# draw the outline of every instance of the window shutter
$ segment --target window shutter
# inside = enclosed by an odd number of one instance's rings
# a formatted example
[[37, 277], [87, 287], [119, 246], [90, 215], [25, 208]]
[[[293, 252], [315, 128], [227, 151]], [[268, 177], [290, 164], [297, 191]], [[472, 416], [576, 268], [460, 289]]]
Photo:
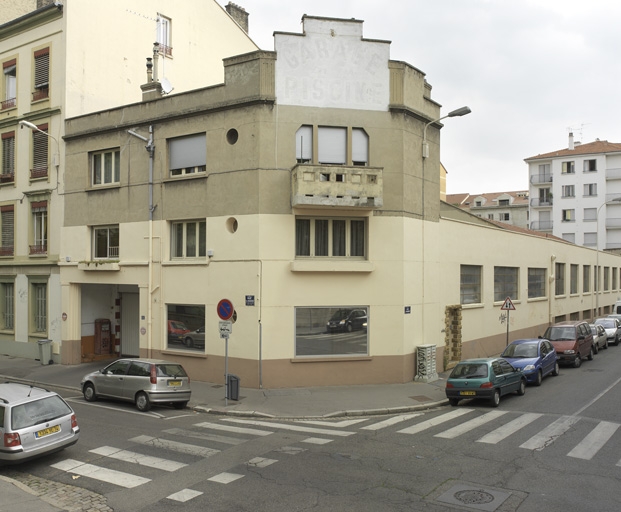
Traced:
[[48, 88], [49, 82], [49, 48], [45, 48], [34, 53], [35, 73], [35, 79], [34, 83], [35, 89]]
[[[47, 134], [37, 131], [33, 131], [33, 170], [38, 171], [47, 170], [48, 164], [48, 138]], [[47, 125], [37, 127], [44, 132], [47, 130]]]
[[201, 166], [206, 166], [206, 133], [186, 137], [182, 137], [169, 140], [169, 149], [170, 169], [180, 169]]
[[15, 150], [15, 139], [14, 132], [10, 132], [2, 134], [2, 168], [1, 170], [2, 174], [14, 174]]
[[0, 207], [0, 216], [2, 225], [1, 236], [1, 244], [3, 248], [13, 247], [14, 243], [14, 209], [13, 204], [9, 206], [4, 206]]
[[35, 202], [31, 203], [32, 212], [34, 213], [43, 212], [47, 212], [47, 201], [39, 201]]
[[346, 158], [347, 142], [347, 132], [346, 128], [330, 127], [318, 127], [318, 157], [319, 163], [326, 164], [345, 164], [347, 160]]

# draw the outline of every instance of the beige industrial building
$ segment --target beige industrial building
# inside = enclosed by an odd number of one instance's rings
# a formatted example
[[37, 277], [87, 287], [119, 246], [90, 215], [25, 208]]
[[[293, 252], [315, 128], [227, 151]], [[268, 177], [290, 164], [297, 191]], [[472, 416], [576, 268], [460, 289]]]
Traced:
[[[362, 21], [303, 16], [303, 33], [275, 33], [275, 50], [246, 53], [223, 59], [224, 83], [163, 98], [152, 69], [143, 70], [142, 101], [68, 119], [65, 128], [65, 206], [59, 256], [62, 297], [62, 358], [64, 363], [79, 363], [90, 349], [97, 354], [161, 357], [181, 361], [194, 379], [221, 383], [228, 362], [228, 371], [240, 377], [242, 386], [283, 387], [406, 382], [416, 378], [429, 379], [459, 358], [498, 354], [508, 337], [537, 336], [551, 321], [592, 317], [597, 304], [605, 314], [618, 296], [621, 259], [542, 234], [486, 221], [440, 201], [440, 121], [445, 117], [423, 73], [408, 63], [390, 60], [388, 41], [363, 38]], [[594, 295], [596, 265], [602, 267], [599, 296]]]

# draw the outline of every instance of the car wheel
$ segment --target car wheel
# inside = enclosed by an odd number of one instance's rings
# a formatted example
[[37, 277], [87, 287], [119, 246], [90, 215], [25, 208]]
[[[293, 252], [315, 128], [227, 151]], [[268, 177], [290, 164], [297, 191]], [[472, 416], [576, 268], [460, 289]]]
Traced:
[[605, 343], [603, 347], [603, 348], [607, 350], [609, 346], [608, 340], [606, 337]]
[[453, 406], [457, 406], [459, 402], [459, 399], [454, 398], [450, 398], [449, 401], [450, 405]]
[[542, 369], [538, 370], [536, 379], [534, 384], [537, 386], [541, 386], [543, 378]]
[[491, 399], [491, 403], [492, 407], [498, 407], [500, 403], [500, 391], [497, 389], [496, 389]]
[[581, 366], [582, 362], [582, 360], [580, 354], [576, 354], [573, 365], [575, 367], [573, 368], [578, 368]]
[[150, 401], [148, 395], [144, 392], [139, 392], [136, 396], [135, 403], [138, 410], [142, 412], [146, 412], [150, 410], [151, 406]]
[[193, 339], [190, 337], [186, 337], [184, 341], [185, 346], [189, 348], [192, 348], [194, 345]]
[[560, 372], [560, 367], [558, 362], [555, 362], [555, 366], [553, 371], [552, 372], [552, 376], [558, 376]]
[[[526, 388], [526, 384], [524, 379], [521, 379], [519, 387], [517, 391], [517, 393], [519, 396], [523, 396], [525, 394]], [[541, 376], [541, 372], [539, 372], [539, 376]]]
[[179, 410], [180, 409], [184, 409], [187, 405], [188, 402], [184, 402], [174, 402], [173, 405], [174, 408]]
[[86, 401], [91, 402], [93, 402], [97, 400], [97, 396], [93, 385], [94, 384], [88, 383], [84, 385], [83, 391], [83, 395]]
[[592, 361], [594, 357], [594, 353], [595, 353], [593, 346], [591, 346], [588, 356], [587, 356], [589, 361]]
[[594, 354], [598, 354], [599, 350], [599, 345], [595, 343], [593, 345], [593, 352]]
[[352, 332], [353, 328], [352, 324], [350, 323], [348, 324], [347, 324], [346, 328], [347, 332]]
[[619, 339], [616, 337], [614, 342], [613, 345], [617, 346], [619, 343]]

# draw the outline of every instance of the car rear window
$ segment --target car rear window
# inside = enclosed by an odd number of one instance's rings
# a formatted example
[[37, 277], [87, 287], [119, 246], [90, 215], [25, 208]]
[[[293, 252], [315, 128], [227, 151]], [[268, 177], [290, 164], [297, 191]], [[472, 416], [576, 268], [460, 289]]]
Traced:
[[184, 369], [181, 365], [177, 364], [156, 364], [157, 372], [157, 377], [188, 377]]
[[545, 337], [551, 341], [572, 340], [576, 338], [575, 327], [550, 327], [546, 332]]
[[45, 397], [40, 399], [11, 407], [11, 426], [12, 430], [17, 430], [29, 427], [45, 422], [51, 421], [58, 418], [72, 413], [71, 409], [58, 395]]
[[512, 344], [507, 347], [502, 353], [502, 357], [530, 358], [538, 357], [538, 345], [535, 343], [523, 343], [521, 344]]
[[476, 363], [470, 363], [466, 364], [458, 364], [453, 370], [449, 378], [484, 378], [488, 376], [488, 367], [486, 364]]

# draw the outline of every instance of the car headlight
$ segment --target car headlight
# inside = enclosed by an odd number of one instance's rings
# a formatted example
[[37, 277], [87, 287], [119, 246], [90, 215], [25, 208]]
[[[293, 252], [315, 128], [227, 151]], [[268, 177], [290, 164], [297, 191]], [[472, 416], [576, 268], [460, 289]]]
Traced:
[[347, 322], [345, 320], [341, 320], [339, 323], [339, 325], [343, 325]]
[[576, 353], [575, 350], [566, 350], [565, 349], [564, 354], [574, 354]]
[[531, 364], [525, 366], [523, 371], [525, 371], [526, 372], [535, 370], [535, 366]]

